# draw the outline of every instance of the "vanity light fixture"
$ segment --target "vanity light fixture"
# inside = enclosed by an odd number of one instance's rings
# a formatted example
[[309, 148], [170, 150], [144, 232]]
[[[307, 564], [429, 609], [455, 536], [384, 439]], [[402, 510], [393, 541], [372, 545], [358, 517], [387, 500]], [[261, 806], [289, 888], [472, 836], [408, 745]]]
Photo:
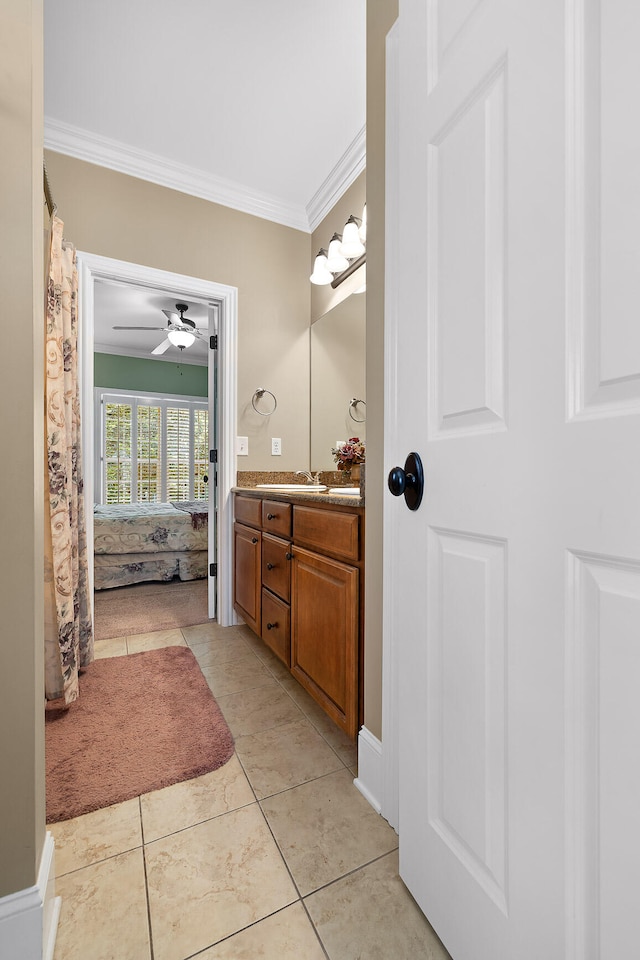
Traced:
[[362, 219], [351, 215], [345, 224], [342, 235], [335, 232], [330, 242], [328, 253], [325, 248], [321, 248], [315, 259], [313, 272], [310, 277], [311, 282], [318, 285], [326, 285], [330, 284], [335, 288], [366, 262], [366, 203], [363, 209]]

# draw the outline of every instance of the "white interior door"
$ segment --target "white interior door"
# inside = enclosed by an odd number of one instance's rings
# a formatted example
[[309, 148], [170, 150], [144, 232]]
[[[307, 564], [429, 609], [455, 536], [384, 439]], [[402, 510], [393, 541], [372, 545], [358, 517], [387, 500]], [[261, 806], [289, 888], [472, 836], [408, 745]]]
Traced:
[[636, 761], [640, 711], [640, 362], [639, 126], [628, 112], [640, 83], [640, 8], [624, 0], [400, 0], [399, 72], [400, 122], [399, 315], [396, 334], [398, 380], [395, 463], [415, 449], [423, 459], [427, 485], [421, 507], [412, 513], [400, 498], [387, 504], [398, 547], [392, 563], [399, 687], [399, 815], [401, 875], [456, 960], [610, 960], [635, 954], [640, 936], [637, 894], [640, 889], [640, 764]]

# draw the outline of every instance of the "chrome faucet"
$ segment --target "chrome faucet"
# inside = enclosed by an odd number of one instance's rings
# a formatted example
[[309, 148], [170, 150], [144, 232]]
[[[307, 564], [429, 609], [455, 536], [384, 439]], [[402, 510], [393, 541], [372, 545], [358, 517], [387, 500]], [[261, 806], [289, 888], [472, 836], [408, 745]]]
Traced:
[[310, 471], [302, 470], [296, 471], [296, 475], [304, 476], [308, 483], [312, 484], [319, 485], [320, 479], [320, 474], [319, 470], [314, 476]]

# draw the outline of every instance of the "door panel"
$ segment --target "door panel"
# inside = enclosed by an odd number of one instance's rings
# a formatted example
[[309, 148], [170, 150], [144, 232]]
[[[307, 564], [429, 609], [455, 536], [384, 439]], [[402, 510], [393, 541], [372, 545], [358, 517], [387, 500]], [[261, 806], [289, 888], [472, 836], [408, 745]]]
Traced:
[[568, 108], [569, 194], [568, 268], [569, 272], [569, 416], [610, 416], [620, 412], [640, 413], [640, 325], [631, 321], [630, 313], [640, 298], [640, 272], [637, 265], [637, 237], [640, 203], [636, 175], [640, 160], [640, 142], [627, 110], [629, 92], [640, 85], [640, 64], [636, 55], [637, 35], [631, 28], [631, 8], [621, 2], [603, 4], [597, 0], [578, 0], [569, 6], [568, 60], [569, 64]]
[[640, 356], [638, 231], [640, 132], [628, 115], [640, 68], [633, 49], [640, 34], [640, 8], [626, 0], [459, 0], [400, 0], [399, 75], [399, 167], [397, 371], [386, 392], [397, 398], [389, 469], [415, 449], [426, 467], [425, 497], [416, 513], [389, 497], [385, 529], [393, 529], [392, 581], [394, 646], [398, 651], [400, 873], [455, 960], [601, 960], [633, 954], [640, 935], [640, 919], [631, 899], [640, 886], [640, 773], [633, 757], [640, 716], [638, 639], [640, 635]]
[[568, 840], [567, 881], [569, 903], [577, 919], [568, 925], [568, 942], [574, 952], [568, 955], [594, 960], [627, 955], [638, 934], [636, 893], [640, 887], [640, 864], [636, 814], [640, 807], [640, 777], [637, 764], [638, 694], [640, 687], [639, 624], [640, 620], [640, 564], [611, 557], [570, 553], [568, 565], [567, 696], [567, 775], [568, 797], [566, 827]]
[[430, 433], [504, 429], [506, 394], [504, 364], [504, 231], [505, 189], [504, 166], [505, 134], [504, 98], [505, 64], [503, 60], [487, 79], [473, 89], [463, 104], [452, 98], [447, 109], [436, 112], [441, 128], [430, 136], [428, 158], [428, 323], [430, 334]]
[[433, 598], [429, 608], [428, 651], [428, 742], [427, 753], [428, 813], [430, 826], [461, 864], [501, 909], [506, 912], [507, 807], [505, 785], [506, 731], [506, 543], [462, 534], [455, 531], [429, 530], [429, 595]]

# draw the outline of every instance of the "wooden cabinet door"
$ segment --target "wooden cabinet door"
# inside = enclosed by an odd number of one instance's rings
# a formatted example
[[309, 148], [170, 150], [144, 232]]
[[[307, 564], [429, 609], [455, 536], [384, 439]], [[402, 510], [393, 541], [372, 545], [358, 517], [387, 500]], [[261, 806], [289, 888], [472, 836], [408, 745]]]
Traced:
[[357, 658], [358, 654], [358, 590], [359, 572], [357, 568], [313, 553], [302, 548], [294, 547], [292, 578], [291, 635], [291, 671], [301, 684], [348, 735], [353, 737], [357, 734], [358, 706]]
[[262, 536], [260, 531], [247, 527], [239, 523], [234, 523], [234, 607], [250, 627], [259, 635], [261, 631], [261, 542]]

